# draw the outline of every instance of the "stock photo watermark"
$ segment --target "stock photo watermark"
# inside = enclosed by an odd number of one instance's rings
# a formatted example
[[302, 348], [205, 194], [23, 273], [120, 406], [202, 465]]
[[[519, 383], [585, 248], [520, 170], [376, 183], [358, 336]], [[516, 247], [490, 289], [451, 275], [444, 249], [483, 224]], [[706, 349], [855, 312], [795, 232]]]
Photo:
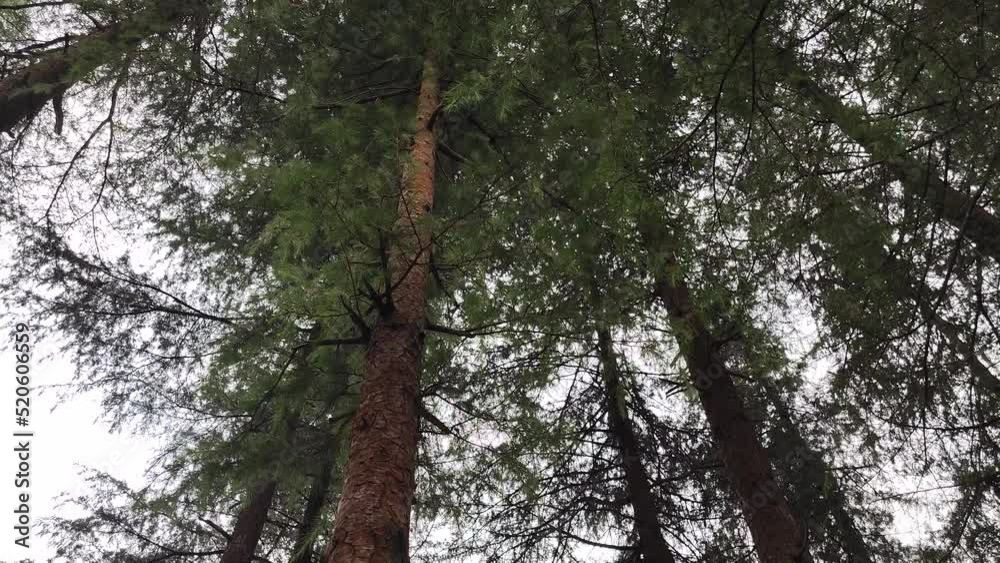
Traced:
[[33, 341], [29, 325], [19, 322], [15, 327], [13, 339], [14, 363], [13, 429], [12, 436], [14, 442], [12, 459], [13, 467], [14, 499], [13, 497], [14, 536], [13, 543], [23, 549], [30, 549], [32, 540], [32, 490], [31, 455], [34, 432], [31, 428], [31, 378], [32, 374], [31, 363]]

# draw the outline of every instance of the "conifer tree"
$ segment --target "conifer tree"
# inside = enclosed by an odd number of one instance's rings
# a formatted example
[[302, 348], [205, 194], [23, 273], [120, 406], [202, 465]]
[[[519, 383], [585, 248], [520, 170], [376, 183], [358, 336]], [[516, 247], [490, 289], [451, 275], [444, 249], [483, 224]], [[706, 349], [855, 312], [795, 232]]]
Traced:
[[612, 344], [610, 332], [605, 329], [599, 329], [597, 337], [604, 379], [608, 413], [609, 429], [618, 445], [626, 483], [627, 494], [635, 517], [637, 533], [639, 537], [639, 551], [644, 561], [661, 561], [667, 563], [672, 563], [674, 558], [663, 536], [659, 521], [658, 512], [650, 484], [650, 478], [643, 464], [633, 426], [628, 414], [626, 398], [621, 381], [621, 376]]
[[[331, 562], [408, 560], [409, 517], [415, 485], [418, 413], [423, 327], [427, 314], [426, 304], [431, 242], [426, 221], [434, 202], [436, 143], [433, 120], [440, 105], [439, 71], [433, 53], [427, 53], [424, 60], [416, 110], [416, 129], [408, 167], [404, 173], [395, 224], [402, 234], [396, 245], [386, 250], [389, 255], [386, 301], [372, 330], [371, 343], [365, 355], [365, 371], [359, 407], [354, 419], [348, 465], [345, 470], [345, 485], [325, 561]], [[372, 499], [378, 499], [378, 506], [372, 506]]]
[[[996, 197], [996, 15], [983, 4], [927, 2], [565, 2], [462, 4], [253, 0], [235, 3], [114, 2], [61, 8], [108, 24], [63, 44], [12, 49], [0, 97], [0, 123], [16, 128], [74, 84], [93, 83], [109, 108], [92, 135], [60, 142], [36, 128], [4, 149], [3, 171], [14, 194], [3, 210], [17, 242], [4, 292], [66, 340], [79, 366], [79, 389], [100, 391], [112, 423], [164, 439], [159, 478], [141, 493], [103, 475], [79, 502], [90, 514], [51, 522], [66, 560], [383, 561], [399, 560], [574, 561], [985, 561], [996, 551], [1000, 453], [995, 435], [997, 330]], [[911, 506], [939, 527], [916, 541], [895, 535]], [[48, 11], [23, 7], [13, 29]]]

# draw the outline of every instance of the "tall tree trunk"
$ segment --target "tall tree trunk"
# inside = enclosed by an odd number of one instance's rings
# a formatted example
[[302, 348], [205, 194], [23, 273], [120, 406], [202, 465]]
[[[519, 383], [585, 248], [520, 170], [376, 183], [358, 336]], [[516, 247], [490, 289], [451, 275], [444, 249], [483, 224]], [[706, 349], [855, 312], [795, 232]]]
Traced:
[[410, 514], [415, 487], [415, 471], [418, 435], [418, 397], [426, 308], [426, 287], [430, 258], [430, 232], [426, 221], [431, 212], [434, 195], [436, 137], [433, 130], [433, 117], [440, 104], [437, 71], [432, 56], [425, 59], [417, 105], [416, 128], [409, 166], [404, 174], [396, 222], [400, 240], [390, 248], [390, 303], [381, 313], [373, 328], [364, 366], [364, 376], [359, 407], [354, 418], [344, 485], [331, 539], [324, 555], [325, 563], [408, 563]]
[[157, 3], [154, 7], [129, 18], [83, 36], [64, 46], [47, 51], [40, 59], [0, 81], [0, 132], [8, 132], [35, 115], [49, 102], [61, 105], [62, 94], [76, 82], [100, 66], [110, 62], [105, 56], [108, 52], [117, 53], [135, 47], [146, 37], [163, 26], [171, 24], [192, 13], [201, 5], [199, 0], [187, 0], [177, 1], [165, 0]]
[[261, 482], [251, 492], [246, 503], [239, 513], [231, 536], [226, 549], [219, 563], [248, 563], [252, 560], [266, 522], [269, 510], [277, 489], [277, 482], [272, 479]]
[[848, 136], [862, 147], [874, 158], [882, 161], [908, 193], [924, 201], [957, 229], [984, 254], [1000, 262], [1000, 219], [980, 205], [975, 199], [955, 189], [940, 177], [929, 170], [927, 165], [909, 156], [905, 147], [891, 135], [874, 126], [860, 110], [848, 107], [841, 99], [829, 93], [813, 80], [797, 64], [793, 53], [789, 50], [780, 51], [779, 69], [787, 83], [801, 94], [820, 110], [825, 118], [831, 121]]
[[336, 463], [335, 446], [332, 452], [327, 456], [318, 473], [313, 480], [303, 513], [301, 526], [298, 531], [289, 563], [312, 563], [313, 547], [313, 533], [323, 508], [326, 503], [327, 495], [333, 481], [333, 475]]
[[766, 398], [777, 414], [776, 427], [780, 432], [783, 439], [782, 446], [791, 454], [787, 456], [790, 466], [787, 470], [795, 474], [789, 479], [797, 479], [800, 484], [798, 497], [793, 501], [800, 513], [809, 513], [813, 522], [823, 522], [828, 518], [832, 521], [837, 542], [847, 557], [846, 563], [875, 563], [867, 540], [862, 534], [849, 510], [850, 503], [839, 482], [829, 469], [820, 452], [813, 448], [801, 433], [798, 425], [777, 389], [768, 382], [761, 382]]
[[662, 534], [657, 510], [648, 474], [641, 459], [639, 446], [632, 421], [629, 417], [625, 391], [622, 386], [620, 369], [609, 331], [601, 327], [598, 331], [598, 350], [605, 389], [605, 399], [607, 404], [609, 429], [619, 449], [629, 499], [634, 515], [640, 544], [639, 549], [643, 561], [659, 563], [674, 563], [674, 558]]
[[[271, 476], [263, 480], [248, 493], [248, 500], [237, 516], [233, 531], [220, 563], [251, 563], [260, 540], [270, 507], [279, 485], [277, 479], [272, 472]], [[297, 412], [287, 414], [275, 422], [282, 436], [281, 447], [269, 453], [265, 460], [270, 466], [277, 460], [294, 437], [298, 416]]]
[[[272, 433], [281, 438], [276, 446], [266, 452], [263, 460], [269, 468], [269, 476], [262, 480], [248, 495], [248, 501], [237, 517], [231, 537], [220, 563], [251, 563], [260, 539], [272, 501], [278, 488], [278, 480], [274, 469], [283, 454], [289, 450], [294, 440], [300, 420], [301, 411], [295, 407], [276, 416], [272, 423]], [[296, 367], [292, 388], [300, 388], [308, 385], [315, 372], [308, 365], [308, 356], [315, 350], [315, 346], [310, 344], [301, 348], [302, 358]], [[322, 326], [317, 322], [309, 332], [310, 343], [317, 340], [322, 331]], [[342, 397], [346, 386], [346, 378], [344, 382], [328, 400], [332, 404]]]
[[[678, 342], [692, 381], [698, 392], [700, 401], [720, 452], [727, 475], [740, 501], [761, 563], [791, 563], [809, 560], [804, 529], [774, 477], [768, 456], [746, 411], [742, 397], [719, 351], [722, 341], [712, 334], [691, 302], [690, 291], [683, 279], [672, 275], [658, 276], [655, 287], [656, 293], [668, 310], [678, 332], [684, 335]], [[668, 267], [676, 267], [676, 258], [668, 255]]]

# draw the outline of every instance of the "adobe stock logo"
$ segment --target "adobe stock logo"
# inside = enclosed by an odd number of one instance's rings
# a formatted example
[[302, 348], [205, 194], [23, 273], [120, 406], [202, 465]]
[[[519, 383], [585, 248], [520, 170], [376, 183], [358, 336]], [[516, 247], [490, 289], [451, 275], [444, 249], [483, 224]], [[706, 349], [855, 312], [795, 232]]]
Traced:
[[34, 433], [30, 428], [31, 406], [31, 353], [33, 341], [28, 325], [19, 322], [15, 327], [13, 347], [15, 360], [13, 377], [15, 384], [13, 401], [14, 443], [13, 452], [14, 456], [13, 479], [15, 489], [13, 507], [14, 524], [13, 529], [15, 533], [13, 543], [26, 552], [30, 547], [32, 539], [31, 494], [31, 446], [34, 439]]

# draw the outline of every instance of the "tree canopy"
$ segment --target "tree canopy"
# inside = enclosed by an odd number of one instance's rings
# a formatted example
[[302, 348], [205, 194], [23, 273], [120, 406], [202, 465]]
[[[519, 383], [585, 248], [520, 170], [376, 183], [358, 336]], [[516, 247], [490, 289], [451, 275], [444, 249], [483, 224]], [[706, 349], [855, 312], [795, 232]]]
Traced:
[[91, 492], [70, 500], [80, 511], [44, 522], [58, 561], [372, 563], [411, 561], [878, 563], [991, 561], [1000, 550], [1000, 291], [1000, 186], [995, 185], [1000, 157], [1000, 8], [977, 1], [615, 0], [444, 3], [421, 0], [92, 0], [29, 2], [0, 0], [0, 232], [10, 245], [0, 297], [31, 312], [39, 328], [76, 361], [75, 391], [98, 391], [110, 424], [160, 444], [147, 485], [136, 491], [109, 473], [90, 473]]

